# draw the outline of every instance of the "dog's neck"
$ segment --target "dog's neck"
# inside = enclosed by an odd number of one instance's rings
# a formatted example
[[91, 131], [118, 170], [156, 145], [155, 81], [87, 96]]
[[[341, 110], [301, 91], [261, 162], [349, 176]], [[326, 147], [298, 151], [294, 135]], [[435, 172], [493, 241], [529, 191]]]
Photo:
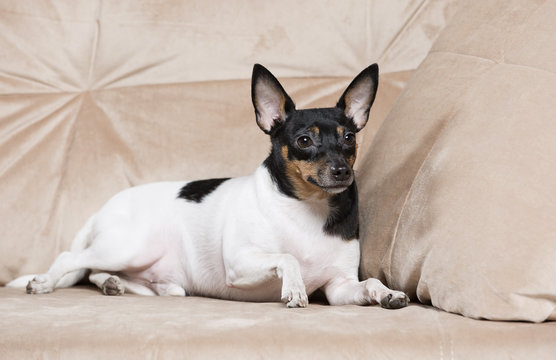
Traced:
[[[326, 202], [328, 209], [327, 221], [323, 225], [323, 231], [330, 235], [335, 235], [340, 237], [345, 240], [349, 240], [358, 239], [359, 235], [358, 208], [358, 194], [355, 179], [352, 184], [343, 192], [329, 196]], [[298, 201], [308, 202], [309, 200], [300, 199], [296, 196], [294, 187], [287, 175], [286, 169], [286, 165], [283, 158], [274, 145], [270, 154], [262, 164], [267, 170], [277, 190], [282, 194]]]
[[295, 194], [295, 190], [293, 185], [287, 175], [285, 162], [279, 151], [277, 151], [277, 147], [273, 144], [271, 152], [263, 164], [267, 169], [274, 183], [277, 187], [280, 192], [285, 195], [292, 198], [300, 200]]

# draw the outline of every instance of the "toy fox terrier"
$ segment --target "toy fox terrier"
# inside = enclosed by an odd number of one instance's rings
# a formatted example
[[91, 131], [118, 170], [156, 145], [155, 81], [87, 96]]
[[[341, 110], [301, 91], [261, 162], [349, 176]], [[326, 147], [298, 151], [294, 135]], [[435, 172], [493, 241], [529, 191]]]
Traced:
[[8, 286], [25, 287], [30, 294], [48, 293], [58, 288], [71, 286], [86, 276], [107, 295], [120, 295], [127, 292], [145, 295], [201, 296], [246, 301], [282, 301], [289, 307], [307, 307], [309, 294], [321, 288], [331, 305], [351, 304], [364, 305], [377, 303], [386, 308], [402, 308], [410, 301], [403, 292], [390, 290], [377, 279], [358, 280], [360, 253], [358, 238], [358, 198], [353, 168], [356, 157], [356, 133], [366, 125], [378, 84], [378, 67], [375, 63], [362, 71], [348, 86], [335, 107], [299, 110], [275, 77], [263, 66], [256, 64], [253, 69], [251, 93], [258, 126], [271, 137], [271, 153], [253, 175], [237, 178], [225, 178], [185, 182], [161, 182], [129, 188], [117, 194], [89, 219], [77, 235], [70, 251], [61, 253], [45, 274], [24, 276], [11, 282]]

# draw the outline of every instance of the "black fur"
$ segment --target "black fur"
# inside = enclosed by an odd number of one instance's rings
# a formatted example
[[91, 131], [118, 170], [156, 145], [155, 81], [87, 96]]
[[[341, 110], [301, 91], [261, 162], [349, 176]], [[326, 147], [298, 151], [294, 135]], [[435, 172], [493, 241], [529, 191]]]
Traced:
[[[329, 198], [330, 213], [322, 230], [329, 234], [336, 235], [346, 240], [355, 239], [359, 235], [357, 186], [354, 179], [350, 185], [346, 177], [344, 181], [340, 175], [345, 176], [346, 172], [332, 174], [333, 169], [346, 169], [355, 159], [356, 147], [353, 142], [344, 138], [347, 133], [351, 137], [365, 126], [378, 86], [378, 67], [375, 63], [362, 71], [350, 84], [341, 96], [335, 107], [318, 109], [296, 110], [295, 105], [276, 78], [264, 67], [257, 64], [253, 68], [252, 87], [252, 98], [258, 123], [260, 114], [266, 110], [277, 113], [272, 121], [266, 119], [264, 131], [270, 135], [272, 146], [270, 154], [264, 163], [278, 189], [287, 196], [301, 200], [313, 195], [303, 187], [296, 189], [298, 179], [290, 179], [292, 172], [292, 161], [302, 161], [315, 167], [316, 175], [308, 170], [303, 170], [310, 175], [303, 180], [318, 186], [324, 191], [331, 191], [333, 186], [342, 188], [347, 185], [346, 190]], [[356, 119], [350, 117], [354, 112], [346, 107], [364, 105], [368, 108], [360, 108]], [[267, 109], [264, 101], [255, 101], [261, 90], [263, 96], [271, 99]], [[274, 108], [279, 103], [283, 104], [278, 111]], [[320, 178], [321, 183], [312, 177]]]
[[204, 198], [215, 190], [219, 186], [224, 182], [231, 178], [216, 178], [214, 179], [210, 179], [194, 181], [188, 183], [182, 187], [177, 197], [180, 198], [198, 203], [201, 203]]
[[329, 234], [339, 236], [346, 240], [356, 239], [359, 238], [358, 205], [358, 193], [355, 180], [348, 189], [341, 193], [334, 196], [329, 200], [329, 204], [331, 211], [326, 223], [324, 227], [324, 231]]
[[[341, 96], [335, 107], [318, 109], [296, 110], [295, 105], [276, 78], [264, 67], [258, 64], [253, 67], [252, 88], [252, 98], [258, 125], [270, 136], [272, 145], [270, 154], [264, 163], [278, 189], [287, 196], [300, 200], [313, 196], [312, 192], [298, 183], [297, 170], [305, 174], [303, 180], [320, 187], [324, 192], [333, 192], [334, 187], [347, 189], [329, 198], [329, 215], [323, 227], [324, 232], [349, 240], [358, 238], [359, 233], [357, 188], [350, 165], [355, 160], [356, 146], [353, 141], [355, 134], [365, 126], [378, 86], [378, 65], [374, 64], [362, 71], [350, 84]], [[261, 114], [265, 114], [265, 121], [259, 122]], [[352, 172], [350, 177], [346, 177], [347, 169]], [[257, 99], [260, 94], [263, 98]]]
[[[279, 190], [286, 195], [295, 198], [294, 187], [286, 176], [285, 165], [281, 152], [282, 146], [287, 146], [290, 159], [310, 161], [315, 161], [324, 156], [336, 152], [341, 156], [354, 156], [356, 152], [355, 146], [349, 146], [341, 145], [341, 139], [337, 138], [336, 128], [343, 125], [347, 131], [355, 133], [357, 128], [350, 120], [345, 117], [343, 111], [338, 108], [320, 108], [318, 109], [294, 110], [289, 113], [288, 121], [273, 128], [271, 132], [271, 153], [264, 162]], [[301, 149], [294, 143], [301, 135], [308, 135], [312, 137], [314, 142], [322, 141], [317, 148]], [[316, 126], [321, 134], [321, 139], [317, 139], [307, 130]]]
[[[327, 234], [340, 236], [343, 240], [350, 240], [359, 238], [358, 196], [358, 192], [355, 180], [346, 190], [339, 194], [332, 196], [329, 200], [330, 213], [326, 222], [322, 228]], [[290, 197], [295, 198], [294, 188], [285, 173], [285, 166], [281, 157], [276, 155], [276, 151], [272, 151], [268, 158], [265, 160], [264, 164], [267, 168], [274, 182], [282, 193]]]
[[[286, 174], [286, 165], [281, 153], [282, 146], [287, 146], [289, 158], [308, 161], [317, 161], [323, 157], [336, 153], [339, 158], [354, 156], [356, 151], [355, 146], [348, 146], [342, 143], [342, 139], [338, 135], [336, 128], [343, 125], [346, 132], [356, 132], [355, 125], [346, 118], [341, 110], [337, 108], [324, 108], [322, 109], [294, 110], [289, 116], [288, 121], [272, 130], [271, 138], [272, 146], [271, 152], [264, 163], [278, 189], [287, 196], [301, 200], [296, 196], [294, 187]], [[339, 236], [346, 240], [357, 239], [359, 230], [358, 215], [358, 198], [356, 185], [354, 181], [344, 192], [332, 196], [329, 201], [330, 214], [323, 228], [326, 233]], [[319, 142], [319, 146], [308, 149], [301, 149], [294, 143], [298, 137], [306, 134], [312, 136], [314, 142]], [[318, 127], [320, 136], [316, 138], [307, 130], [313, 127]]]
[[280, 154], [279, 148], [275, 149], [276, 145], [274, 143], [270, 154], [263, 164], [268, 170], [273, 181], [277, 186], [280, 192], [288, 196], [293, 198], [297, 198], [295, 195], [293, 186], [289, 180], [286, 175], [285, 166], [284, 162]]

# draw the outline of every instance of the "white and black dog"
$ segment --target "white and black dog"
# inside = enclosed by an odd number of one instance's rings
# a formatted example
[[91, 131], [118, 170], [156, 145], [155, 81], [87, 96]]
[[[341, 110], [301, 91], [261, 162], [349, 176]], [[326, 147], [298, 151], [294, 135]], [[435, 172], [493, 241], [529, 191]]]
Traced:
[[352, 167], [356, 156], [356, 133], [365, 126], [378, 84], [378, 67], [375, 63], [362, 71], [347, 88], [335, 107], [329, 108], [298, 110], [279, 82], [266, 68], [258, 64], [253, 67], [252, 84], [252, 98], [258, 126], [271, 137], [271, 153], [253, 175], [238, 178], [201, 180], [190, 182], [161, 182], [129, 188], [117, 194], [86, 222], [75, 238], [71, 251], [60, 254], [46, 274], [25, 276], [11, 282], [7, 286], [26, 288], [30, 294], [48, 293], [58, 288], [71, 286], [87, 275], [106, 295], [119, 295], [128, 292], [145, 295], [193, 295], [247, 301], [283, 301], [290, 307], [306, 307], [309, 295], [320, 288], [331, 305], [354, 304], [362, 305], [379, 303], [386, 308], [398, 308], [406, 306], [409, 300], [403, 292], [390, 290], [377, 279], [358, 280], [360, 255], [358, 236], [358, 195]]

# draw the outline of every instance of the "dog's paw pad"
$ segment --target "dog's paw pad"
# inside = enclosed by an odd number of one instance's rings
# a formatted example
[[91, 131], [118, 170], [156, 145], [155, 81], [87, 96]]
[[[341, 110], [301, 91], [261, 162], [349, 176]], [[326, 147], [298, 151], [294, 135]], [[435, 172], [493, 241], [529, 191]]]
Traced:
[[102, 290], [105, 295], [114, 296], [116, 296], [123, 295], [125, 291], [125, 288], [118, 276], [111, 276], [103, 282]]
[[52, 285], [49, 277], [45, 275], [37, 275], [33, 280], [29, 281], [26, 287], [26, 292], [29, 294], [43, 294], [53, 292], [54, 286]]
[[394, 291], [390, 293], [386, 293], [384, 297], [381, 299], [380, 303], [383, 308], [390, 309], [397, 309], [402, 308], [407, 306], [409, 302], [409, 298], [404, 292]]
[[308, 296], [304, 290], [287, 290], [282, 293], [281, 301], [285, 303], [288, 308], [296, 308], [303, 307], [303, 308], [308, 306]]

